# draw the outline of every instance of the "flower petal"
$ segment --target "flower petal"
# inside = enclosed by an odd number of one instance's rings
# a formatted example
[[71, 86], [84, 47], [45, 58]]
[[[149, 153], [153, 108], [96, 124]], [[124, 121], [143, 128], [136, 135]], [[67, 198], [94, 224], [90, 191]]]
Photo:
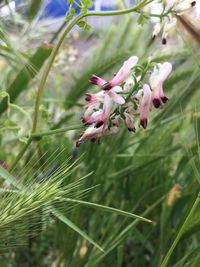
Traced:
[[150, 88], [149, 85], [145, 84], [143, 87], [143, 90], [144, 94], [141, 100], [140, 105], [140, 123], [144, 129], [147, 127], [147, 122], [149, 113], [151, 108], [152, 100], [152, 93]]
[[102, 126], [98, 128], [94, 127], [94, 125], [93, 125], [89, 127], [84, 131], [86, 132], [83, 132], [78, 140], [77, 139], [76, 146], [78, 147], [86, 140], [90, 139], [94, 139], [98, 138], [102, 135], [103, 131], [103, 126]]
[[109, 91], [108, 92], [108, 93], [111, 99], [116, 103], [121, 105], [125, 103], [125, 99], [120, 95], [116, 93], [112, 90], [111, 90]]
[[122, 84], [127, 79], [130, 74], [132, 67], [137, 63], [138, 59], [138, 57], [136, 56], [132, 56], [126, 61], [125, 61], [123, 65], [114, 77], [113, 79], [112, 79], [102, 87], [102, 89], [107, 90], [109, 90], [115, 86], [118, 85]]
[[99, 77], [95, 75], [92, 75], [89, 80], [89, 82], [92, 82], [90, 83], [100, 86], [98, 87], [102, 87], [105, 83], [106, 85], [106, 81]]

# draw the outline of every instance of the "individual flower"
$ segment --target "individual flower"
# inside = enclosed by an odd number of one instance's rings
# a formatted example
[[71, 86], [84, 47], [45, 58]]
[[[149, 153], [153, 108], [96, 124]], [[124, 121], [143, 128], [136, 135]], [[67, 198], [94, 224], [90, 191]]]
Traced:
[[80, 135], [80, 136], [76, 143], [76, 146], [79, 147], [84, 141], [89, 140], [95, 141], [101, 137], [101, 136], [105, 135], [109, 135], [116, 134], [118, 131], [118, 127], [113, 127], [110, 129], [107, 128], [102, 125], [102, 126], [97, 128], [93, 125], [89, 127]]
[[130, 112], [127, 108], [124, 113], [125, 119], [125, 124], [128, 130], [134, 132], [136, 132], [135, 124], [134, 122], [134, 118], [132, 112]]
[[[98, 127], [106, 123], [109, 117], [110, 113], [115, 106], [115, 104], [123, 105], [125, 102], [124, 98], [118, 93], [122, 92], [122, 88], [120, 86], [116, 86], [114, 87], [108, 91], [101, 91], [100, 93], [94, 94], [87, 94], [86, 100], [88, 100], [89, 104], [88, 102], [87, 108], [82, 118], [84, 124], [88, 125], [86, 124], [96, 123], [97, 128]], [[98, 110], [99, 111], [95, 111], [95, 109], [99, 108], [101, 104], [103, 104], [103, 108]]]
[[99, 109], [101, 104], [103, 103], [104, 99], [104, 93], [105, 92], [101, 91], [95, 94], [86, 94], [86, 98], [84, 99], [89, 103], [86, 105], [86, 109], [84, 115], [82, 116], [82, 120], [85, 125], [90, 124], [93, 122], [94, 116], [95, 118], [98, 113], [96, 113], [96, 115], [93, 115], [93, 120], [92, 117], [91, 117], [94, 112], [94, 111]]
[[148, 117], [151, 109], [152, 103], [152, 92], [148, 84], [144, 84], [143, 89], [143, 95], [140, 101], [140, 124], [145, 130], [147, 126]]
[[159, 65], [155, 66], [153, 72], [150, 77], [149, 82], [152, 89], [152, 101], [154, 105], [154, 107], [158, 108], [163, 105], [162, 104], [167, 102], [168, 98], [164, 93], [163, 88], [163, 84], [171, 72], [172, 71], [172, 67], [171, 63], [167, 62], [166, 62], [162, 64], [157, 64]]
[[114, 87], [120, 85], [125, 82], [128, 77], [129, 77], [131, 73], [131, 69], [136, 65], [138, 61], [138, 57], [136, 56], [132, 56], [126, 61], [125, 61], [123, 65], [113, 78], [110, 81], [103, 83], [103, 80], [99, 77], [95, 75], [93, 75], [90, 79], [90, 81], [94, 84], [98, 85], [98, 86], [102, 87], [103, 90], [109, 90]]

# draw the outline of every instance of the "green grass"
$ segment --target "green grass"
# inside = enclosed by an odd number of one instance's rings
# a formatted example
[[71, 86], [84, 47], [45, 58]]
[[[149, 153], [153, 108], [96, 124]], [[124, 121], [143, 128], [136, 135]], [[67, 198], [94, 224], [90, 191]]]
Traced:
[[[0, 157], [10, 168], [16, 164], [11, 171], [0, 165], [0, 258], [1, 266], [32, 266], [103, 267], [107, 266], [128, 267], [199, 267], [200, 257], [200, 240], [199, 236], [200, 224], [199, 209], [200, 155], [199, 151], [200, 119], [199, 92], [200, 82], [198, 61], [200, 57], [195, 53], [195, 58], [190, 56], [190, 49], [170, 46], [160, 53], [160, 44], [150, 42], [150, 31], [148, 27], [138, 28], [132, 18], [121, 18], [120, 28], [113, 24], [106, 32], [90, 33], [83, 32], [84, 39], [97, 38], [98, 42], [81, 57], [70, 63], [67, 52], [72, 42], [72, 36], [66, 40], [68, 46], [61, 49], [59, 56], [64, 57], [64, 64], [70, 69], [59, 81], [58, 75], [63, 67], [62, 62], [58, 67], [54, 66], [48, 79], [40, 109], [40, 115], [37, 133], [31, 137], [31, 141], [22, 158], [16, 161], [18, 155], [25, 145], [20, 140], [27, 138], [26, 121], [21, 113], [11, 109], [4, 104], [0, 106], [0, 141], [1, 145]], [[86, 142], [78, 149], [74, 146], [80, 132], [80, 119], [84, 103], [84, 93], [97, 90], [88, 83], [89, 76], [93, 73], [106, 78], [113, 74], [129, 55], [138, 55], [143, 64], [152, 53], [156, 62], [169, 61], [173, 63], [173, 73], [165, 84], [165, 90], [170, 99], [164, 109], [152, 111], [147, 130], [139, 129], [134, 135], [122, 127], [116, 136], [102, 138], [98, 143]], [[36, 87], [40, 74], [35, 78], [36, 73], [26, 76], [27, 65], [39, 71], [43, 62], [33, 64], [34, 55], [30, 58], [28, 47], [21, 49], [20, 53], [12, 50], [7, 41], [3, 48], [10, 56], [1, 56], [6, 63], [0, 74], [1, 86], [12, 94], [14, 103], [30, 115], [33, 111]], [[21, 52], [28, 54], [30, 60], [19, 68], [9, 63], [11, 57], [18, 57]], [[24, 135], [19, 137], [15, 126], [26, 129]]]

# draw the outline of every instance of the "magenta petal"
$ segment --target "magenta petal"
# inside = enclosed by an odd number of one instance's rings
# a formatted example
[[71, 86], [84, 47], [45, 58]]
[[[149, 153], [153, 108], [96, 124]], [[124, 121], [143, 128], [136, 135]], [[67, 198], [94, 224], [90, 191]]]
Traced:
[[147, 127], [147, 121], [148, 123], [147, 118], [142, 118], [144, 119], [140, 119], [140, 124], [145, 130]]
[[99, 77], [95, 75], [92, 75], [89, 80], [89, 82], [92, 82], [90, 83], [100, 86], [98, 87], [102, 87], [106, 82], [106, 81]]

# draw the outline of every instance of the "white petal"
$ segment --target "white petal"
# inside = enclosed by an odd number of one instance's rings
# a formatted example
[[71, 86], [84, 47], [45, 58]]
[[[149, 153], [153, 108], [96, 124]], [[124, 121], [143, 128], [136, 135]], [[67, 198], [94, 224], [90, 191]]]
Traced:
[[112, 91], [111, 92], [110, 90], [109, 95], [115, 103], [116, 103], [121, 105], [125, 103], [125, 102], [124, 98], [120, 95]]

